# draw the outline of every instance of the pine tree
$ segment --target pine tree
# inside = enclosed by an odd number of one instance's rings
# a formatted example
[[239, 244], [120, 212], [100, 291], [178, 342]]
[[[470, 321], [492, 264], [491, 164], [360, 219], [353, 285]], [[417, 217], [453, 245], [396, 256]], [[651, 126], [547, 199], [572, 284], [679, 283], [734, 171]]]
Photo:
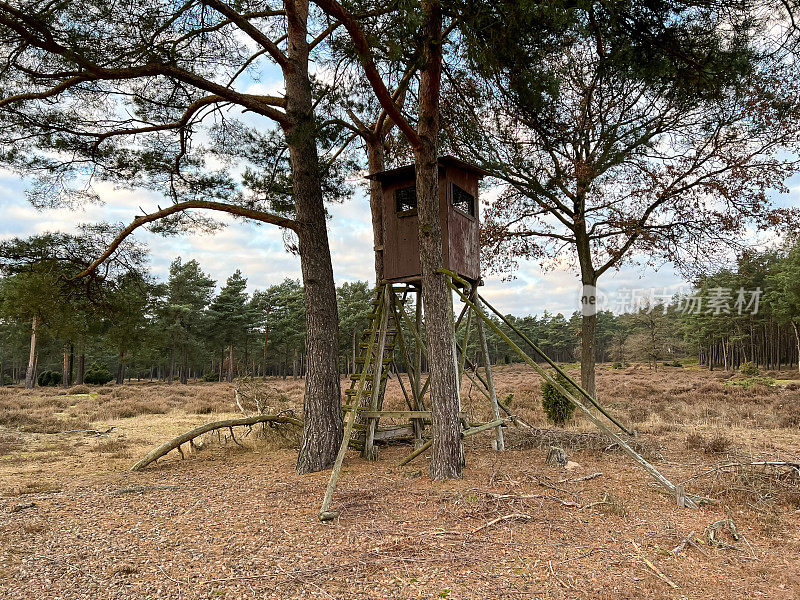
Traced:
[[792, 327], [798, 356], [798, 368], [800, 372], [800, 242], [798, 242], [776, 266], [773, 274], [768, 277], [766, 283], [768, 290], [765, 300], [779, 321]]
[[232, 383], [235, 371], [234, 361], [235, 357], [234, 350], [235, 345], [246, 338], [256, 319], [249, 304], [249, 298], [246, 292], [247, 281], [242, 275], [241, 271], [237, 269], [227, 280], [225, 285], [213, 300], [209, 308], [212, 330], [228, 345], [228, 366], [226, 380]]
[[204, 311], [211, 300], [215, 281], [203, 272], [196, 260], [190, 260], [184, 264], [179, 256], [170, 264], [170, 274], [166, 287], [163, 291], [164, 296], [158, 308], [159, 318], [163, 333], [166, 337], [170, 355], [168, 371], [168, 383], [172, 383], [175, 376], [177, 363], [181, 382], [186, 383], [188, 359], [191, 354], [196, 354], [200, 351], [202, 340], [206, 327]]

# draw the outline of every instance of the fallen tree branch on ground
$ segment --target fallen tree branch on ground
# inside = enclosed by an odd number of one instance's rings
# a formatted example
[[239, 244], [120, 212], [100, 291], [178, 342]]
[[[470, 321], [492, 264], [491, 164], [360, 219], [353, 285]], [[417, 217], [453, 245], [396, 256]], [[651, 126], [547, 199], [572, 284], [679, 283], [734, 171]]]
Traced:
[[539, 499], [545, 499], [554, 501], [564, 506], [568, 507], [583, 508], [583, 506], [577, 502], [567, 501], [553, 495], [545, 494], [524, 494], [520, 495], [514, 494], [487, 494], [490, 498], [502, 500], [516, 500]]
[[131, 467], [131, 471], [138, 471], [175, 449], [180, 450], [181, 445], [191, 441], [203, 434], [214, 430], [239, 426], [250, 426], [260, 423], [290, 424], [299, 427], [303, 426], [302, 421], [294, 417], [282, 414], [276, 415], [258, 415], [250, 417], [223, 420], [205, 424], [189, 431], [165, 443], [151, 451], [146, 456]]
[[[537, 448], [547, 448], [551, 446], [556, 446], [568, 451], [611, 451], [620, 449], [617, 443], [609, 445], [608, 438], [601, 433], [590, 431], [573, 431], [556, 428], [547, 428], [530, 427], [526, 429], [510, 430], [505, 433], [508, 438], [506, 449], [523, 450]], [[659, 456], [655, 444], [643, 438], [631, 438], [622, 436], [625, 441], [638, 453], [658, 458]]]
[[533, 517], [522, 513], [514, 513], [504, 516], [498, 517], [494, 519], [472, 531], [473, 534], [488, 528], [497, 523], [503, 521], [520, 519], [529, 520]]
[[717, 465], [706, 471], [691, 477], [685, 481], [702, 478], [708, 475], [733, 470], [738, 470], [750, 467], [762, 467], [766, 470], [768, 468], [786, 468], [795, 475], [800, 475], [800, 462], [776, 460], [774, 461], [752, 461], [730, 462], [725, 464]]

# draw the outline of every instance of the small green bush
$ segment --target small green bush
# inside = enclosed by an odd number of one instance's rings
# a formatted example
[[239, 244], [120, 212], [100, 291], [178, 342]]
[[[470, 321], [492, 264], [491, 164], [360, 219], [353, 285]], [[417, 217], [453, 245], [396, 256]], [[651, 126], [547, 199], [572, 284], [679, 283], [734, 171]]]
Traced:
[[671, 367], [681, 367], [683, 366], [681, 362], [677, 360], [675, 360], [671, 362], [668, 361], [663, 363], [664, 366]]
[[756, 377], [760, 375], [759, 369], [755, 363], [749, 361], [742, 363], [738, 371], [743, 375], [750, 377]]
[[[548, 381], [542, 382], [542, 405], [548, 419], [557, 426], [563, 426], [570, 420], [575, 409], [575, 407], [557, 388]], [[559, 373], [554, 377], [558, 383], [569, 392], [574, 393], [574, 389], [564, 376]]]
[[12, 385], [13, 381], [11, 377], [7, 374], [3, 374], [2, 377], [2, 385], [5, 386]]
[[39, 374], [37, 381], [38, 385], [42, 387], [53, 387], [57, 386], [61, 383], [62, 379], [62, 373], [55, 371], [44, 371]]
[[219, 381], [219, 374], [215, 372], [204, 373], [202, 380], [206, 382], [215, 382]]
[[614, 362], [612, 366], [613, 369], [622, 369], [623, 367], [623, 363], [621, 362]]
[[86, 384], [103, 385], [109, 382], [113, 379], [113, 376], [106, 367], [94, 361], [84, 375], [84, 383]]

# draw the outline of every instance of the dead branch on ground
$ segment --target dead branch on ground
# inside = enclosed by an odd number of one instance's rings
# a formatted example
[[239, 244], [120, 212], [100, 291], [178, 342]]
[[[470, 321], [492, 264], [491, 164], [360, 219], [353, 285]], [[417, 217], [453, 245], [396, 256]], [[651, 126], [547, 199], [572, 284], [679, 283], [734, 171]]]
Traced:
[[279, 414], [275, 415], [262, 415], [217, 421], [203, 425], [181, 435], [165, 443], [151, 451], [146, 456], [131, 467], [131, 471], [139, 471], [151, 463], [167, 454], [172, 450], [180, 450], [180, 446], [186, 443], [190, 443], [196, 438], [207, 432], [227, 428], [232, 432], [232, 427], [243, 426], [252, 426], [259, 423], [282, 424], [290, 424], [297, 427], [302, 428], [302, 421], [286, 414]]

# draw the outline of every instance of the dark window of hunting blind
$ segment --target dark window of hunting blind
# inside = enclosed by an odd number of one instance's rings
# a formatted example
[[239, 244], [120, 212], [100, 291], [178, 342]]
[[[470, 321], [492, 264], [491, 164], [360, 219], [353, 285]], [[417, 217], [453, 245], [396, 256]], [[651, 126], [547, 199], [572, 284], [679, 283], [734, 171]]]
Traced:
[[416, 213], [417, 205], [416, 186], [410, 186], [403, 188], [397, 189], [395, 193], [396, 205], [396, 211], [401, 214], [407, 214]]
[[475, 197], [468, 192], [455, 184], [452, 184], [452, 204], [454, 208], [472, 217], [475, 217]]

